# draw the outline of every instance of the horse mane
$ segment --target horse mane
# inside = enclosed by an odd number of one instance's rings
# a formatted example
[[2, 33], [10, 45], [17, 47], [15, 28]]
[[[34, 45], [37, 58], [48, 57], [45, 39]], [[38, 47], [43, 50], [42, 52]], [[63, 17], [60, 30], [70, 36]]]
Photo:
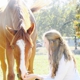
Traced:
[[[12, 15], [11, 18], [12, 16], [13, 29], [15, 30], [19, 30], [22, 26], [25, 31], [26, 33], [27, 31], [31, 26], [31, 23], [29, 11], [27, 7], [24, 3], [23, 0], [9, 0], [8, 8], [11, 13], [10, 15]], [[32, 6], [31, 8], [30, 8], [32, 12], [34, 12], [49, 4], [50, 3], [45, 3], [40, 0], [37, 0]]]
[[[32, 42], [30, 34], [33, 32], [34, 28], [34, 23], [31, 22], [31, 19], [29, 11], [26, 5], [25, 6], [22, 0], [10, 0], [6, 9], [8, 9], [8, 11], [12, 12], [10, 13], [12, 21], [12, 26], [14, 27], [11, 27], [12, 29], [17, 30], [10, 44], [13, 45], [15, 44], [16, 40], [20, 39], [21, 37], [24, 41], [28, 40], [28, 41], [31, 45], [32, 46], [33, 46], [33, 42]], [[40, 3], [40, 6], [38, 5], [33, 4], [36, 6], [31, 7], [32, 12], [34, 12], [39, 9], [43, 7], [44, 6], [46, 5], [41, 5]]]
[[[16, 30], [19, 30], [22, 26], [24, 29], [26, 33], [27, 31], [30, 27], [31, 26], [30, 17], [28, 10], [26, 7], [25, 5], [24, 7], [22, 0], [10, 0], [9, 4], [8, 5], [9, 10], [11, 11], [11, 16], [12, 14], [11, 18], [12, 17], [13, 28]], [[26, 26], [27, 26], [27, 27], [26, 28]]]
[[[8, 5], [7, 10], [8, 8], [10, 12], [11, 10], [11, 14], [13, 26], [14, 31], [12, 31], [12, 33], [14, 36], [10, 44], [11, 46], [14, 45], [15, 45], [15, 44], [18, 39], [22, 39], [26, 42], [29, 42], [32, 48], [33, 44], [30, 34], [33, 32], [34, 28], [34, 23], [31, 22], [30, 15], [28, 9], [21, 0], [10, 0], [9, 4]], [[11, 34], [11, 29], [7, 28], [8, 30], [8, 34], [10, 32]]]

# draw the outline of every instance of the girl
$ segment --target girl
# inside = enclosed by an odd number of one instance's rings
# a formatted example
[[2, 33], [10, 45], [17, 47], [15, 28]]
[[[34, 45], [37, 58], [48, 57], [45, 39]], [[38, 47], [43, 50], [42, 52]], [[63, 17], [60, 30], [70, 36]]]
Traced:
[[52, 31], [48, 31], [45, 33], [43, 35], [44, 44], [46, 48], [48, 51], [48, 57], [50, 66], [50, 70], [48, 75], [44, 76], [42, 76], [34, 74], [30, 74], [25, 76], [23, 80], [37, 80], [35, 79], [44, 80], [80, 80], [80, 77], [77, 71], [76, 66], [76, 62], [74, 57], [72, 53], [66, 43], [63, 39], [61, 35], [58, 31], [54, 30], [50, 30]]

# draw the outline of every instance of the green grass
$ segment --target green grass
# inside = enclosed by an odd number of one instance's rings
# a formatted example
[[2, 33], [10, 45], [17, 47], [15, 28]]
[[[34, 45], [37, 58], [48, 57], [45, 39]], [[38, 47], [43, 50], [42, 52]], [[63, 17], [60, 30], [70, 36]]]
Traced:
[[49, 68], [48, 64], [49, 66], [48, 62], [47, 55], [37, 55], [35, 56], [34, 65], [34, 73], [37, 74], [48, 74]]
[[[49, 69], [48, 58], [47, 60], [47, 55], [37, 55], [35, 56], [34, 65], [34, 73], [37, 74], [48, 74]], [[79, 74], [80, 72], [80, 55], [75, 55], [77, 67]]]
[[76, 64], [79, 74], [80, 72], [80, 55], [75, 55], [76, 60]]

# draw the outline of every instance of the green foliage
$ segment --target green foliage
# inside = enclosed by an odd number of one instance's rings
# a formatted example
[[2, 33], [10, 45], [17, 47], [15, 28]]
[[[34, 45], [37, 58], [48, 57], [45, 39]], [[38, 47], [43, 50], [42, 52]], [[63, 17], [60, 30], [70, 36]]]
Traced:
[[74, 34], [73, 21], [75, 18], [75, 4], [74, 6], [67, 4], [63, 5], [63, 7], [60, 7], [60, 6], [53, 3], [51, 8], [50, 8], [46, 10], [42, 10], [39, 12], [34, 14], [36, 19], [37, 26], [38, 32], [38, 39], [41, 39], [42, 34], [47, 31], [51, 29], [55, 29], [59, 31], [60, 31], [60, 33], [64, 36], [70, 36], [68, 37], [74, 36]]
[[76, 14], [76, 19], [79, 20], [80, 18], [80, 14]]
[[80, 28], [80, 22], [76, 20], [75, 19], [74, 24], [80, 31], [79, 26]]
[[75, 14], [76, 21], [75, 19], [74, 23], [76, 34], [77, 37], [80, 37], [80, 2], [78, 5], [77, 3], [76, 10], [76, 16]]

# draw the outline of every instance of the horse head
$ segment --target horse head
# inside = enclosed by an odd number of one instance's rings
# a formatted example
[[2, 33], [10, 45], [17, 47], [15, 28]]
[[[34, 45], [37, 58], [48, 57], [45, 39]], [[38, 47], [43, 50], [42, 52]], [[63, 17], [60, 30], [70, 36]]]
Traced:
[[[28, 60], [30, 59], [32, 51], [33, 45], [34, 47], [33, 41], [31, 37], [32, 33], [33, 35], [34, 27], [34, 22], [29, 29], [28, 29], [26, 33], [25, 31], [22, 26], [19, 30], [13, 30], [8, 27], [7, 28], [8, 33], [10, 34], [9, 39], [11, 35], [12, 36], [10, 44], [10, 45], [13, 49], [16, 45], [18, 50], [19, 50], [20, 54], [20, 63], [19, 68], [22, 76], [23, 75], [27, 73], [28, 73], [28, 68], [29, 64]], [[27, 66], [27, 67], [26, 68], [26, 66]]]

